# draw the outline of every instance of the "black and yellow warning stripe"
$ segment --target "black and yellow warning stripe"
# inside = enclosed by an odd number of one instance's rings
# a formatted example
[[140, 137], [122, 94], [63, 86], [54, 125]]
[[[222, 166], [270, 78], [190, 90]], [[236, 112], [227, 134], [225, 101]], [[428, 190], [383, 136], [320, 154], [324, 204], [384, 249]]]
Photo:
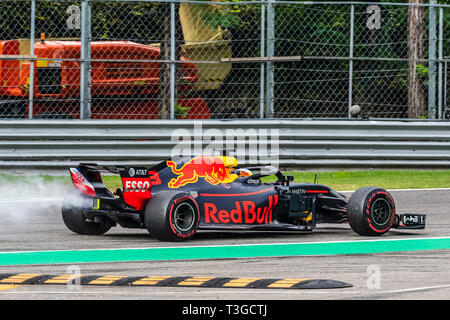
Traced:
[[71, 275], [67, 274], [59, 275], [27, 274], [0, 274], [0, 284], [13, 284], [64, 285], [76, 283], [80, 285], [128, 286], [180, 287], [224, 288], [244, 288], [267, 289], [320, 289], [343, 288], [351, 287], [351, 284], [333, 280], [323, 279], [298, 279], [294, 278], [276, 279], [250, 278], [212, 277], [208, 276], [185, 276], [181, 277], [167, 276], [135, 276], [135, 277], [115, 275], [105, 275], [101, 276], [91, 275]]

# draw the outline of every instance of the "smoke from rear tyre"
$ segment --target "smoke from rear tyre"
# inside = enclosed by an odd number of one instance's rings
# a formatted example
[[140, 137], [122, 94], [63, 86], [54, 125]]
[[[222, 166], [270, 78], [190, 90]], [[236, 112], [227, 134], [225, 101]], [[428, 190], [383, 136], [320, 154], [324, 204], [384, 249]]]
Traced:
[[66, 194], [63, 201], [61, 210], [63, 221], [69, 230], [82, 235], [101, 235], [108, 231], [112, 226], [104, 221], [100, 223], [86, 221], [85, 214], [86, 210], [92, 206], [92, 198], [86, 196], [82, 194], [77, 189], [73, 189]]

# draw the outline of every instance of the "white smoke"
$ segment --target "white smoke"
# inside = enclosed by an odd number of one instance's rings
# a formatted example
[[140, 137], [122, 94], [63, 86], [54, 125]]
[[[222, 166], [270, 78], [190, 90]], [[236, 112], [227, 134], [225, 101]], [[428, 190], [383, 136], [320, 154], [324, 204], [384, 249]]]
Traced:
[[27, 222], [29, 218], [44, 214], [52, 214], [59, 213], [63, 199], [66, 194], [72, 187], [70, 179], [51, 179], [40, 176], [18, 176], [0, 175], [0, 226], [2, 221]]

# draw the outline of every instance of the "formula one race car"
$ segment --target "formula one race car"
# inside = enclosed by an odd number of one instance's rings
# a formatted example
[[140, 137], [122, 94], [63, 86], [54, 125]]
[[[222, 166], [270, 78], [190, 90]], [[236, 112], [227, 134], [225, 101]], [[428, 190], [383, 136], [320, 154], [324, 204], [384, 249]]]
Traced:
[[[63, 221], [70, 230], [80, 234], [101, 235], [117, 224], [125, 228], [147, 228], [151, 236], [164, 241], [186, 240], [192, 238], [198, 229], [267, 230], [285, 230], [312, 231], [318, 223], [348, 223], [353, 231], [364, 236], [380, 236], [392, 228], [424, 229], [425, 225], [425, 216], [420, 214], [397, 214], [392, 196], [385, 190], [375, 187], [365, 187], [357, 190], [350, 197], [335, 191], [324, 185], [307, 183], [293, 183], [293, 177], [283, 175], [277, 168], [270, 166], [259, 166], [243, 168], [238, 167], [236, 158], [227, 156], [193, 156], [181, 158], [177, 161], [170, 160], [164, 161], [150, 168], [117, 166], [104, 167], [93, 164], [81, 164], [76, 168], [70, 168], [70, 172], [75, 188], [65, 197], [62, 208]], [[107, 171], [121, 176], [123, 187], [116, 190], [114, 194], [103, 185], [100, 171]], [[265, 183], [260, 179], [266, 176], [274, 176], [277, 180], [272, 183]]]

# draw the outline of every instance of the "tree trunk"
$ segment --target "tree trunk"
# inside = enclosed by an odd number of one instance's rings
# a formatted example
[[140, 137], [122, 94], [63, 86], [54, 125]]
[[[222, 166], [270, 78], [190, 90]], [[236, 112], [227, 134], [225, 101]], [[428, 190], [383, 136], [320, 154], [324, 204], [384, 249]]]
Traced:
[[[417, 61], [417, 59], [424, 59], [425, 54], [424, 41], [425, 31], [424, 18], [425, 14], [424, 7], [414, 6], [410, 6], [408, 9], [408, 56], [409, 60], [408, 65], [409, 70], [408, 83], [408, 113], [407, 111], [408, 118], [418, 118], [426, 115], [426, 105], [424, 83], [417, 71], [417, 67], [421, 62]], [[425, 0], [409, 0], [409, 3], [418, 4], [423, 4]]]

